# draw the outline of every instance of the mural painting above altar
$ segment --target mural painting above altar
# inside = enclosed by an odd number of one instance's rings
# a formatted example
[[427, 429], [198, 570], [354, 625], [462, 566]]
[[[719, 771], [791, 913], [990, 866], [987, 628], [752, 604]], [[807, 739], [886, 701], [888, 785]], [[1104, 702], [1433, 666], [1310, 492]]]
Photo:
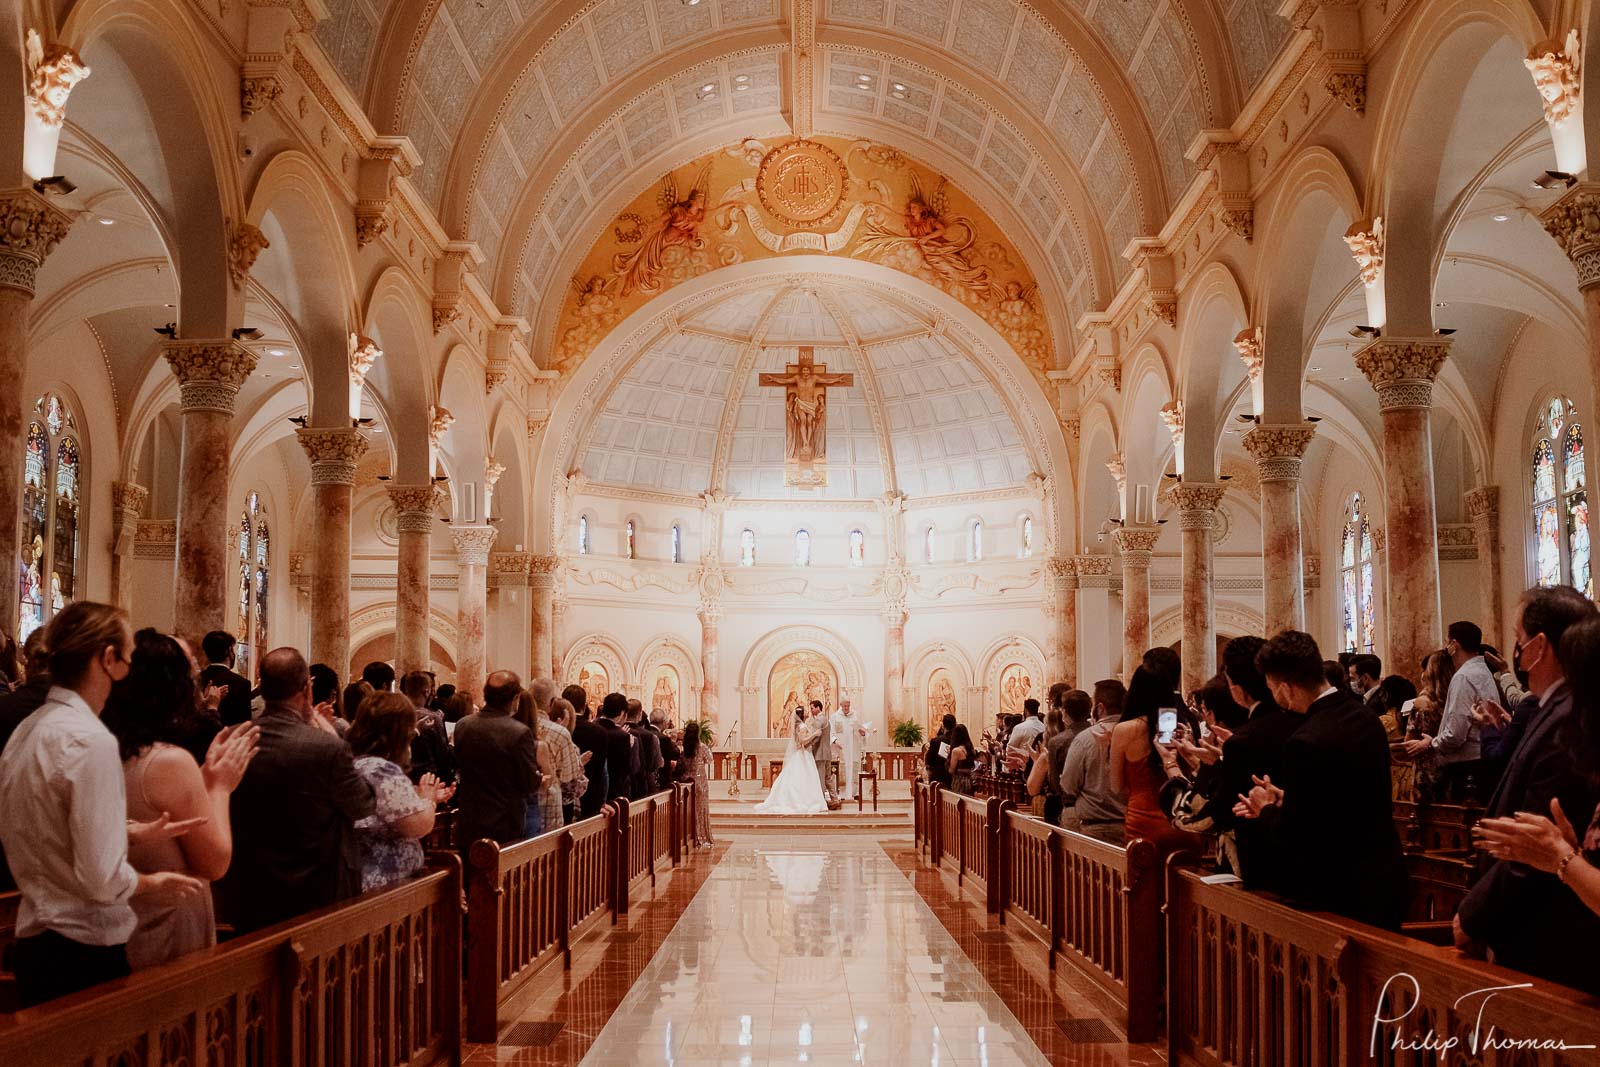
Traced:
[[665, 715], [670, 722], [678, 722], [680, 702], [680, 680], [677, 670], [668, 664], [662, 664], [655, 668], [654, 676], [650, 683], [648, 709], [652, 716], [659, 714]]
[[773, 665], [768, 684], [768, 713], [767, 736], [773, 738], [787, 736], [790, 718], [796, 705], [808, 707], [811, 700], [818, 700], [831, 712], [837, 705], [838, 684], [835, 668], [826, 657], [815, 651], [801, 650], [785, 654]]
[[1004, 668], [1001, 675], [999, 712], [1008, 715], [1024, 716], [1024, 701], [1035, 695], [1033, 691], [1034, 683], [1026, 668], [1020, 664], [1011, 664]]
[[578, 673], [577, 684], [585, 690], [591, 712], [596, 712], [604, 698], [612, 689], [608, 672], [605, 666], [598, 662], [588, 662], [581, 666]]
[[957, 706], [955, 690], [948, 669], [938, 668], [929, 676], [927, 703], [927, 720], [925, 726], [925, 738], [933, 738], [942, 728], [944, 715], [957, 715]]

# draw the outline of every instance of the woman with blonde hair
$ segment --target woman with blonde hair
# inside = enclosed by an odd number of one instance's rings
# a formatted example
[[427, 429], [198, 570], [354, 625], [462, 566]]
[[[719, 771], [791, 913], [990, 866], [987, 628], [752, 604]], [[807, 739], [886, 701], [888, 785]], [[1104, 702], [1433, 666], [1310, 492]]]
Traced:
[[[1421, 681], [1416, 698], [1401, 707], [1401, 716], [1405, 722], [1405, 736], [1409, 742], [1437, 734], [1442, 718], [1445, 699], [1456, 669], [1451, 657], [1443, 649], [1429, 654], [1425, 662]], [[1417, 757], [1408, 757], [1403, 747], [1391, 750], [1395, 759], [1414, 759], [1414, 800], [1433, 800], [1439, 772], [1434, 750], [1430, 749]]]
[[[526, 725], [533, 734], [539, 781], [534, 793], [527, 797], [525, 808], [524, 838], [532, 838], [547, 830], [560, 829], [562, 822], [559, 813], [560, 784], [557, 780], [553, 757], [544, 740], [536, 703], [530, 690], [524, 689], [517, 700], [513, 717]], [[550, 816], [551, 802], [549, 790], [553, 784], [556, 791], [555, 814]]]

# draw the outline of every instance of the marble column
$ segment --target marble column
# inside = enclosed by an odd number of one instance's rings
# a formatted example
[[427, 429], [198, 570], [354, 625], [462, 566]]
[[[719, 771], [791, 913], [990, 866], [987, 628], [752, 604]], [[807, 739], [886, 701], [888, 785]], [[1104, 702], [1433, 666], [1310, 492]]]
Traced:
[[1304, 630], [1306, 625], [1303, 552], [1299, 489], [1303, 456], [1316, 429], [1312, 423], [1280, 425], [1258, 425], [1245, 434], [1242, 446], [1256, 459], [1261, 483], [1263, 606], [1268, 637], [1286, 629]]
[[237, 392], [257, 364], [257, 354], [231, 341], [170, 341], [163, 345], [163, 354], [179, 383], [182, 436], [177, 517], [177, 548], [175, 618], [180, 633], [196, 642], [208, 631], [226, 629], [227, 605], [237, 586], [235, 552], [231, 545], [232, 514], [228, 496], [232, 441], [231, 424]]
[[350, 600], [351, 500], [357, 464], [368, 448], [368, 440], [355, 428], [307, 428], [296, 431], [299, 442], [310, 460], [313, 498], [310, 538], [313, 549], [308, 594], [310, 613], [309, 659], [332, 666], [342, 679], [350, 677]]
[[1433, 382], [1449, 352], [1449, 341], [1442, 338], [1377, 340], [1356, 354], [1356, 364], [1377, 391], [1383, 426], [1387, 534], [1394, 550], [1389, 556], [1385, 629], [1388, 637], [1384, 660], [1405, 676], [1416, 680], [1423, 657], [1442, 644], [1435, 496], [1429, 424]]
[[1077, 595], [1079, 576], [1075, 558], [1053, 558], [1047, 562], [1048, 600], [1052, 614], [1051, 626], [1052, 644], [1051, 652], [1053, 677], [1074, 686], [1078, 686], [1078, 612]]
[[1485, 485], [1465, 493], [1465, 502], [1474, 527], [1482, 600], [1481, 626], [1489, 641], [1501, 648], [1509, 648], [1504, 617], [1502, 575], [1502, 557], [1500, 537], [1499, 486]]
[[1600, 183], [1584, 182], [1573, 187], [1542, 213], [1541, 220], [1544, 227], [1562, 248], [1575, 267], [1578, 286], [1583, 301], [1588, 331], [1587, 359], [1590, 381], [1589, 412], [1600, 412]]
[[549, 675], [560, 686], [566, 683], [560, 676], [560, 668], [555, 659], [553, 605], [556, 573], [560, 565], [560, 558], [556, 556], [534, 556], [529, 560], [530, 618], [530, 672], [535, 676]]
[[432, 533], [438, 522], [439, 493], [432, 484], [416, 486], [388, 486], [388, 494], [396, 512], [398, 540], [397, 553], [395, 637], [395, 670], [400, 677], [411, 671], [426, 671], [430, 665], [430, 554]]
[[[569, 646], [569, 604], [564, 586], [558, 576], [552, 591], [551, 618], [551, 665], [552, 675], [560, 681], [562, 673], [564, 656]], [[575, 677], [565, 682], [576, 682]]]
[[458, 562], [457, 679], [458, 691], [470, 692], [475, 702], [481, 702], [486, 666], [487, 569], [497, 529], [488, 525], [459, 525], [451, 528]]
[[111, 582], [113, 604], [125, 611], [130, 610], [132, 597], [132, 569], [133, 549], [138, 523], [148, 502], [149, 489], [134, 482], [112, 482], [112, 531]]
[[1150, 646], [1150, 569], [1153, 551], [1160, 532], [1158, 527], [1126, 526], [1117, 530], [1114, 535], [1122, 561], [1123, 649], [1122, 664], [1125, 680], [1129, 678]]
[[1178, 511], [1182, 545], [1181, 600], [1182, 637], [1181, 672], [1183, 692], [1187, 693], [1199, 688], [1216, 673], [1213, 533], [1217, 520], [1217, 510], [1227, 486], [1220, 483], [1184, 482], [1172, 489], [1172, 500]]
[[[0, 557], [13, 572], [20, 557], [18, 503], [22, 498], [27, 420], [21, 386], [26, 374], [29, 321], [37, 270], [68, 232], [73, 219], [31, 188], [0, 192], [0, 382], [6, 383], [4, 399], [0, 399], [0, 501], [9, 501], [10, 519], [0, 523]], [[0, 619], [7, 620], [6, 631], [14, 630], [20, 607], [20, 588], [14, 572], [0, 583]]]
[[[698, 614], [701, 627], [701, 666], [705, 684], [701, 694], [701, 719], [719, 726], [720, 682], [719, 668], [718, 625], [722, 609], [718, 608], [703, 608]], [[719, 734], [725, 742], [725, 728]]]
[[889, 730], [904, 717], [904, 674], [906, 613], [902, 605], [890, 605], [883, 612], [885, 627], [884, 688], [884, 722]]

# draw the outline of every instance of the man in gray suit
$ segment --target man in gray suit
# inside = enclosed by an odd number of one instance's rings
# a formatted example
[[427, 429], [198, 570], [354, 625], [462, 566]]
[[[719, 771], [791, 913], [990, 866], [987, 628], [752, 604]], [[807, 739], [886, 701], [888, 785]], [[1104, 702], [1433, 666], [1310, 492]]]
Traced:
[[835, 809], [840, 805], [833, 776], [833, 743], [834, 733], [829, 713], [821, 701], [813, 699], [810, 703], [812, 717], [809, 724], [815, 731], [815, 735], [808, 745], [815, 760], [819, 778], [830, 810]]

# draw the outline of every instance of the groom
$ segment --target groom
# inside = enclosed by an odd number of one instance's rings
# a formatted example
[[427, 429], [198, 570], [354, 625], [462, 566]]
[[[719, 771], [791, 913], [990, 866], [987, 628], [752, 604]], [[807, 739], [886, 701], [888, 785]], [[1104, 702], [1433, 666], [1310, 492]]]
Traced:
[[830, 809], [834, 809], [839, 803], [834, 787], [832, 775], [833, 755], [833, 731], [828, 713], [821, 700], [811, 700], [810, 705], [812, 716], [810, 725], [815, 732], [807, 746], [811, 751], [826, 800]]

